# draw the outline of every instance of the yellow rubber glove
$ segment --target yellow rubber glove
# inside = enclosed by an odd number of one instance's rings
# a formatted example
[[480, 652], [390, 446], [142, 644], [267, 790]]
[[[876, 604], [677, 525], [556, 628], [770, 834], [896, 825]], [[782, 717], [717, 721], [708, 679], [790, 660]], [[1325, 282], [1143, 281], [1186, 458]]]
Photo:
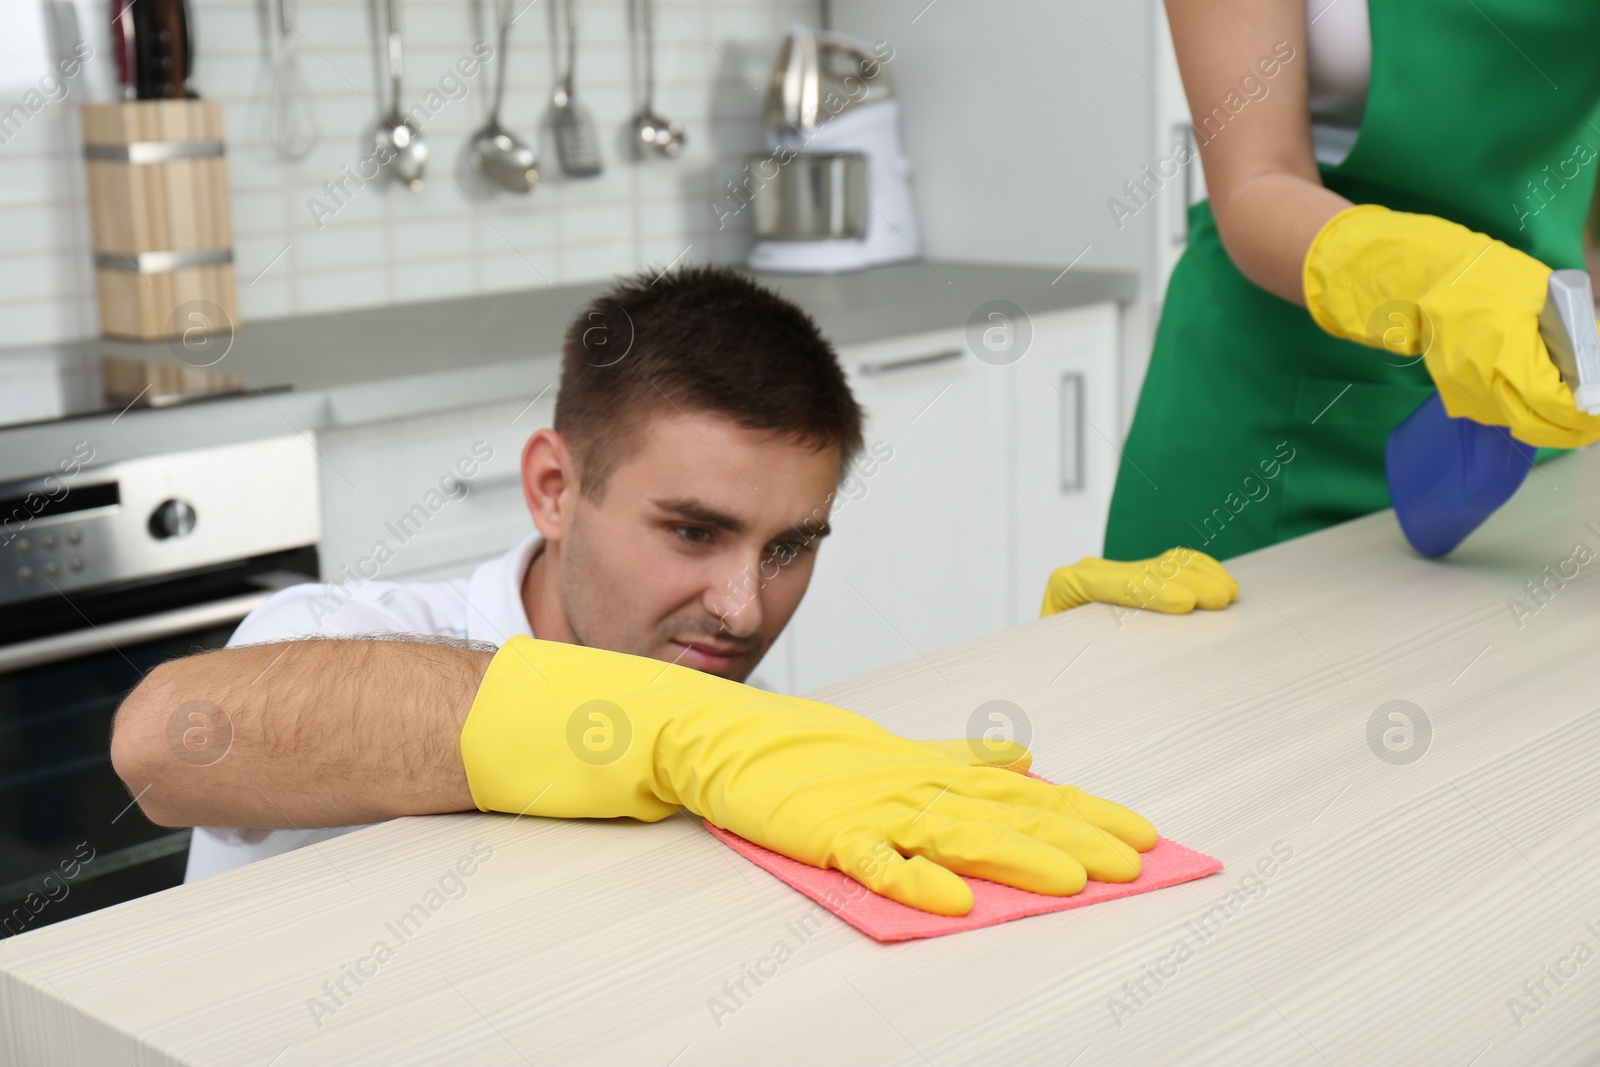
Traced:
[[1534, 258], [1484, 234], [1435, 216], [1397, 212], [1371, 204], [1354, 206], [1334, 216], [1315, 237], [1305, 260], [1303, 281], [1307, 305], [1316, 323], [1329, 334], [1407, 356], [1423, 355], [1448, 415], [1508, 427], [1513, 436], [1530, 445], [1572, 449], [1600, 440], [1600, 418], [1580, 412], [1547, 352], [1537, 321], [1546, 301], [1550, 268]]
[[1087, 878], [1124, 883], [1139, 874], [1139, 852], [1154, 847], [1157, 831], [1129, 809], [1068, 786], [1056, 786], [993, 766], [971, 766], [977, 754], [951, 755], [929, 744], [900, 737], [861, 716], [818, 702], [782, 696], [656, 660], [519, 636], [502, 645], [489, 666], [461, 734], [460, 748], [472, 796], [478, 809], [568, 818], [625, 816], [656, 822], [683, 807], [758, 844], [817, 867], [837, 869], [884, 896], [937, 914], [964, 915], [972, 908], [971, 889], [952, 871], [1057, 896], [1080, 892]]
[[1214, 557], [1191, 549], [1175, 548], [1154, 559], [1122, 563], [1088, 556], [1077, 564], [1056, 569], [1047, 582], [1040, 618], [1092, 602], [1098, 602], [1179, 614], [1199, 608], [1213, 610], [1224, 608], [1238, 596], [1239, 585]]
[[1014, 741], [1002, 741], [992, 738], [957, 738], [950, 739], [924, 740], [920, 743], [971, 766], [1000, 768], [1025, 775], [1031, 767], [1032, 755], [1026, 747]]

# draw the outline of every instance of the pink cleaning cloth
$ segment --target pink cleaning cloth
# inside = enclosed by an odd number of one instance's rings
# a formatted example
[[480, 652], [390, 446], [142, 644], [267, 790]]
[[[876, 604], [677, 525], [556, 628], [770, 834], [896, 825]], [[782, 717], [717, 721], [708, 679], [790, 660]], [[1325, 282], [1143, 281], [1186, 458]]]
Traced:
[[837, 870], [817, 868], [759, 846], [708, 821], [706, 827], [728, 846], [876, 940], [890, 942], [940, 936], [1041, 914], [1062, 911], [1172, 886], [1216, 873], [1224, 867], [1220, 861], [1163, 837], [1141, 859], [1141, 874], [1129, 883], [1088, 882], [1082, 892], [1066, 897], [1044, 895], [972, 877], [962, 877], [973, 890], [974, 906], [966, 916], [941, 916], [907, 906], [872, 892]]

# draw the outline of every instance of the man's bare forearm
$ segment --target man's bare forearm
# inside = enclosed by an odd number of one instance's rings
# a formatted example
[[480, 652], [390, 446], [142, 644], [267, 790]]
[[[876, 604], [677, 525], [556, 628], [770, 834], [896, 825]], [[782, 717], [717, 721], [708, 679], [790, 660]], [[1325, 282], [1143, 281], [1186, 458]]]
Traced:
[[152, 671], [118, 708], [112, 742], [113, 764], [147, 816], [159, 824], [276, 828], [351, 825], [410, 815], [469, 810], [474, 807], [459, 751], [459, 734], [493, 653], [450, 645], [396, 640], [312, 639], [225, 649], [171, 661]]

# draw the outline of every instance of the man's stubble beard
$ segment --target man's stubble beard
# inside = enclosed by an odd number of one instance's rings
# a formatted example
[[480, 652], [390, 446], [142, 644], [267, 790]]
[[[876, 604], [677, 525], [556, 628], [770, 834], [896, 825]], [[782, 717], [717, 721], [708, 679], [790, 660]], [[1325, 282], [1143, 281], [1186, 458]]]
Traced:
[[558, 580], [560, 584], [562, 609], [569, 629], [579, 645], [638, 655], [648, 655], [648, 651], [632, 647], [617, 647], [617, 642], [605, 639], [609, 629], [603, 616], [597, 619], [590, 612], [590, 606], [608, 603], [603, 591], [593, 588], [587, 577], [600, 572], [585, 549], [586, 540], [583, 535], [584, 523], [580, 513], [576, 514], [562, 546], [562, 563]]
[[[671, 640], [703, 640], [718, 643], [730, 640], [720, 621], [713, 621], [711, 627], [690, 625], [711, 618], [694, 603], [660, 621], [652, 633], [638, 634], [628, 624], [626, 617], [612, 612], [593, 612], [591, 606], [620, 602], [629, 595], [626, 589], [608, 590], [600, 587], [592, 578], [605, 573], [587, 550], [587, 541], [583, 534], [585, 519], [576, 514], [564, 543], [560, 577], [562, 604], [568, 627], [578, 644], [671, 662], [673, 657], [660, 654], [672, 648]], [[758, 637], [753, 645], [748, 641], [741, 643], [749, 649], [732, 673], [721, 676], [743, 683], [767, 650], [767, 644]]]

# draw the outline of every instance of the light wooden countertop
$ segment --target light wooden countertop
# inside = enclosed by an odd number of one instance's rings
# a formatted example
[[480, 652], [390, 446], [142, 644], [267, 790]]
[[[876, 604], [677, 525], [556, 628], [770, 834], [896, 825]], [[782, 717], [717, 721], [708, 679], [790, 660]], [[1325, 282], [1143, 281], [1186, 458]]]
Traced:
[[[1004, 698], [1025, 710], [1040, 772], [1131, 804], [1172, 838], [1225, 860], [1223, 874], [1159, 892], [932, 940], [879, 945], [722, 848], [691, 818], [654, 823], [555, 821], [472, 814], [402, 820], [0, 942], [0, 1062], [22, 1064], [634, 1064], [833, 1063], [910, 1064], [1548, 1064], [1594, 1062], [1600, 1041], [1600, 714], [1596, 714], [1600, 555], [1520, 620], [1510, 604], [1582, 545], [1600, 554], [1600, 452], [1552, 461], [1447, 564], [1421, 560], [1407, 549], [1387, 512], [1235, 560], [1243, 595], [1229, 611], [1176, 618], [1088, 607], [895, 667], [819, 693], [911, 736], [960, 736], [978, 704]], [[1368, 744], [1368, 720], [1389, 701], [1410, 701], [1431, 722], [1431, 742], [1413, 763], [1386, 763]], [[383, 940], [392, 952], [335, 1001], [326, 990]], [[391, 925], [420, 904], [425, 915], [402, 943]]]

